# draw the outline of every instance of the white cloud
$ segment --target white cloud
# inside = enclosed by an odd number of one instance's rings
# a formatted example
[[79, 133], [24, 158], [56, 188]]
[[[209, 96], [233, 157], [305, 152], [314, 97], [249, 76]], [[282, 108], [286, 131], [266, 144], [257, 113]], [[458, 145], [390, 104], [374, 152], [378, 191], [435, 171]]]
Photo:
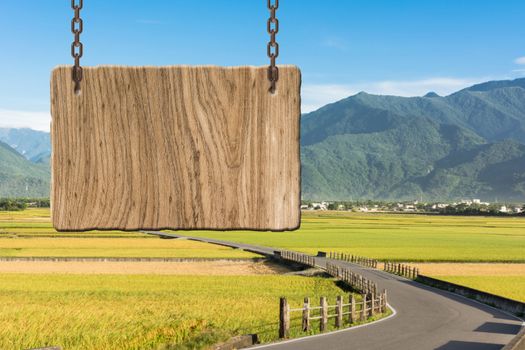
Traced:
[[467, 79], [444, 77], [436, 77], [427, 79], [408, 81], [386, 81], [370, 82], [351, 84], [305, 84], [302, 89], [302, 112], [305, 113], [315, 110], [325, 105], [356, 94], [362, 91], [372, 94], [383, 95], [391, 95], [408, 97], [417, 96], [421, 96], [430, 91], [435, 92], [440, 95], [445, 96], [464, 88], [485, 81], [490, 80], [489, 78]]
[[525, 56], [517, 58], [516, 58], [514, 62], [517, 64], [521, 65], [525, 65]]
[[[305, 84], [302, 88], [302, 112], [305, 113], [313, 111], [327, 104], [335, 102], [363, 91], [371, 94], [403, 96], [406, 97], [417, 96], [421, 96], [430, 91], [434, 91], [440, 95], [445, 96], [464, 88], [485, 81], [492, 79], [488, 77], [475, 79], [466, 78], [435, 77], [427, 79], [407, 81], [393, 81], [395, 80], [372, 82], [367, 82], [352, 84]], [[36, 112], [0, 109], [0, 127], [28, 127], [36, 130], [49, 131], [51, 118], [49, 112]]]
[[333, 48], [343, 51], [346, 51], [347, 47], [347, 43], [343, 39], [336, 37], [331, 37], [329, 38], [325, 38], [323, 42], [322, 41], [322, 46], [326, 47]]
[[49, 112], [38, 112], [26, 111], [10, 110], [0, 109], [0, 127], [29, 128], [37, 130], [45, 131], [50, 132], [50, 123], [51, 117]]

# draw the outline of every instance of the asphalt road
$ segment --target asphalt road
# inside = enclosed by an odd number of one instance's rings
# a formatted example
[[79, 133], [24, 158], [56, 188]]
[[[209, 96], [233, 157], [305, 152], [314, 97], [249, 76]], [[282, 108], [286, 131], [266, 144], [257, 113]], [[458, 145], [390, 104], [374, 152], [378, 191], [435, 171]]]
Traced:
[[[397, 312], [393, 317], [362, 327], [345, 329], [341, 331], [254, 347], [254, 349], [291, 350], [340, 350], [424, 350], [428, 349], [439, 350], [493, 350], [500, 349], [509, 342], [521, 329], [523, 320], [491, 307], [451, 293], [422, 285], [416, 282], [380, 271], [345, 262], [330, 260], [330, 262], [347, 267], [373, 281], [382, 289], [387, 289], [389, 305]], [[148, 231], [147, 233], [158, 235], [165, 238], [175, 238], [182, 237], [194, 240], [238, 248], [265, 255], [272, 255], [276, 248], [265, 247], [183, 235]], [[316, 258], [316, 263], [321, 267], [325, 267], [328, 259]]]

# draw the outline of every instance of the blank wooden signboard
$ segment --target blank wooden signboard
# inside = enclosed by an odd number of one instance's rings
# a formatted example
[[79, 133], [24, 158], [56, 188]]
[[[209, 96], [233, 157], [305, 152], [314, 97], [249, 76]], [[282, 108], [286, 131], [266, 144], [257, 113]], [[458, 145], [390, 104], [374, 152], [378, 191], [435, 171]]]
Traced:
[[70, 67], [58, 67], [53, 71], [51, 80], [52, 116], [52, 217], [55, 228], [64, 231], [96, 229], [232, 229], [283, 230], [296, 229], [300, 222], [300, 159], [299, 155], [300, 71], [294, 66], [281, 66], [277, 93], [268, 93], [267, 67], [218, 67], [206, 66], [134, 67], [102, 66], [85, 68], [81, 94], [75, 96]]

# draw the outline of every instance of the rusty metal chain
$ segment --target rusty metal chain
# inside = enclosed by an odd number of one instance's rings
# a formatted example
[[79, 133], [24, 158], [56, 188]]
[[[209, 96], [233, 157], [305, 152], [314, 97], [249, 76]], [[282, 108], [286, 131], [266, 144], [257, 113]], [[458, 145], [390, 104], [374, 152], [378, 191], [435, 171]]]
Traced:
[[83, 0], [72, 0], [71, 3], [72, 8], [74, 11], [74, 17], [71, 23], [71, 30], [74, 35], [74, 40], [71, 46], [71, 54], [74, 59], [74, 65], [72, 69], [72, 77], [74, 84], [74, 92], [77, 94], [81, 92], [80, 83], [83, 78], [83, 71], [80, 65], [80, 59], [83, 55], [83, 45], [80, 41], [80, 35], [83, 30], [83, 22], [80, 16], [80, 11], [83, 6]]
[[268, 78], [270, 82], [270, 87], [269, 92], [274, 93], [276, 89], [276, 84], [279, 78], [279, 70], [276, 64], [276, 60], [279, 55], [279, 45], [276, 41], [276, 35], [279, 30], [279, 22], [276, 16], [276, 11], [279, 6], [279, 0], [268, 0], [268, 8], [270, 12], [270, 17], [267, 23], [267, 30], [270, 35], [270, 40], [267, 46], [267, 54], [270, 59], [270, 64], [268, 68]]

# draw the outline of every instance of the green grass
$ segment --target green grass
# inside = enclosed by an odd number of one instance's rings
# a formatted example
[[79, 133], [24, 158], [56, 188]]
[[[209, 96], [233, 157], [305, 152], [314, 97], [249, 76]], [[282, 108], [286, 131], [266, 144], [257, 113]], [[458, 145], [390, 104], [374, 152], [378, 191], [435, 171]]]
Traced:
[[[187, 234], [302, 251], [308, 253], [315, 253], [319, 250], [342, 252], [361, 255], [382, 260], [389, 260], [409, 262], [436, 261], [461, 262], [525, 262], [525, 218], [467, 217], [384, 214], [358, 214], [343, 212], [303, 213], [301, 229], [292, 232], [192, 231]], [[159, 239], [141, 233], [117, 232], [56, 233], [51, 226], [48, 209], [31, 209], [20, 212], [0, 212], [0, 237], [39, 237], [43, 236], [99, 238], [109, 236], [133, 238], [140, 242]], [[98, 246], [92, 252], [87, 249], [60, 253], [70, 256], [77, 254], [100, 256], [125, 256], [187, 256], [199, 254], [197, 249], [188, 251], [157, 248], [149, 250], [115, 246], [113, 241], [107, 240], [107, 251]], [[199, 256], [214, 257], [213, 253], [203, 251]], [[0, 255], [7, 254], [24, 254], [15, 252], [0, 251]], [[163, 247], [168, 247], [171, 241], [161, 241]], [[236, 256], [241, 253], [223, 247]], [[33, 253], [39, 253], [35, 245]], [[51, 256], [54, 252], [47, 250]]]
[[436, 278], [472, 288], [519, 301], [525, 302], [525, 276], [438, 276]]
[[[328, 296], [331, 304], [342, 291], [329, 279], [292, 276], [192, 276], [114, 275], [48, 275], [2, 274], [0, 281], [0, 349], [20, 349], [56, 345], [68, 350], [113, 349], [159, 349], [170, 345], [178, 349], [202, 348], [235, 335], [257, 333], [263, 341], [275, 340], [277, 336], [278, 308], [279, 296], [286, 295], [293, 308], [299, 306], [305, 296], [311, 296], [313, 300], [318, 300], [319, 296]], [[299, 334], [298, 329], [293, 329], [292, 334]]]
[[301, 229], [291, 232], [243, 232], [233, 231], [223, 232], [201, 231], [191, 232], [191, 235], [224, 239], [239, 242], [291, 249], [313, 254], [320, 250], [328, 251], [332, 250], [365, 256], [377, 259], [410, 262], [427, 261], [474, 262], [525, 262], [525, 218], [467, 217], [385, 214], [319, 213], [303, 213]]

